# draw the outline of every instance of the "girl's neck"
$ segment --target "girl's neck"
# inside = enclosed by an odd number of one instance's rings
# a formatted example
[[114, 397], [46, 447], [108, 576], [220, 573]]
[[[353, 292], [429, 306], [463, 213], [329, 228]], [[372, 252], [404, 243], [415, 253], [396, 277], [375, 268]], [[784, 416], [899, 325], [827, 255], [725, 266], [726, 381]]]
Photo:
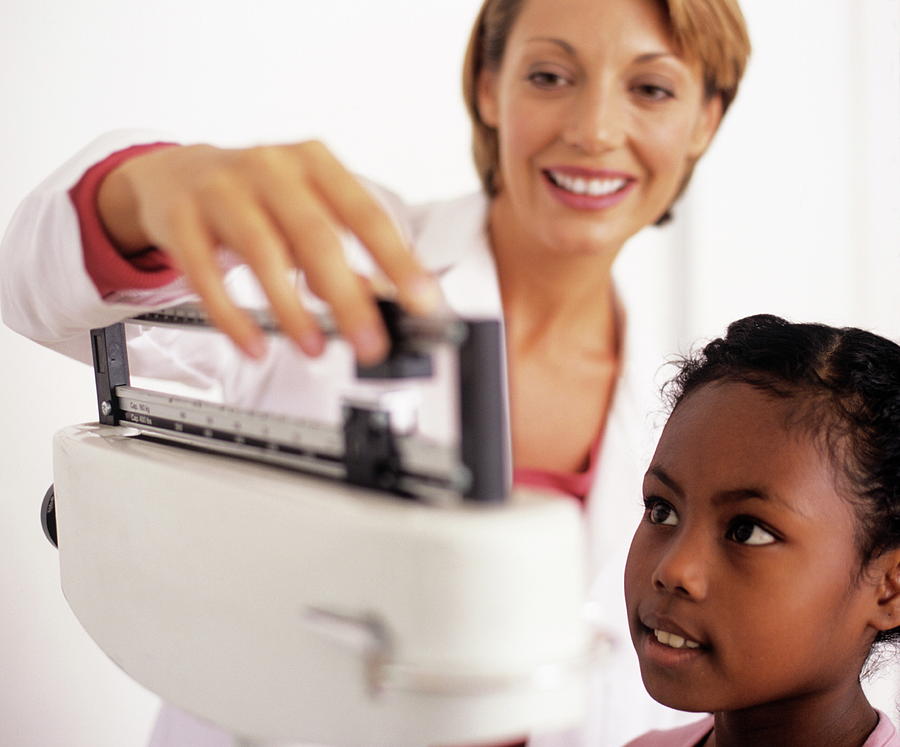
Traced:
[[745, 747], [764, 744], [773, 747], [793, 745], [816, 745], [840, 747], [861, 747], [877, 725], [879, 715], [868, 702], [858, 682], [853, 682], [849, 687], [838, 691], [833, 690], [737, 711], [719, 712], [715, 714], [715, 728], [703, 747]]
[[491, 205], [489, 231], [492, 250], [496, 264], [507, 327], [507, 342], [523, 350], [541, 347], [552, 347], [567, 351], [580, 350], [592, 356], [615, 356], [617, 340], [617, 326], [611, 269], [616, 252], [576, 253], [545, 246], [531, 236], [523, 235], [508, 206], [498, 196]]

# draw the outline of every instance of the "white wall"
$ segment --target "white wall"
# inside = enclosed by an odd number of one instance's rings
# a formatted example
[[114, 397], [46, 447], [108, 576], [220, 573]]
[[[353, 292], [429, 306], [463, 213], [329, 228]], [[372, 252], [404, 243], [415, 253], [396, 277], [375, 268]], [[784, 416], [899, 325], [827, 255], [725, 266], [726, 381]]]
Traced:
[[684, 290], [684, 341], [719, 333], [727, 322], [751, 313], [775, 313], [792, 319], [871, 327], [900, 339], [900, 309], [896, 287], [900, 271], [900, 4], [895, 0], [808, 0], [789, 2], [758, 0], [744, 4], [754, 43], [754, 55], [736, 104], [692, 187], [686, 218], [684, 258], [690, 268]]
[[[416, 200], [452, 195], [477, 185], [468, 161], [468, 128], [459, 95], [459, 71], [466, 34], [478, 0], [259, 0], [255, 4], [164, 0], [154, 3], [101, 0], [3, 0], [0, 32], [0, 226], [5, 225], [22, 195], [63, 159], [101, 131], [130, 126], [162, 128], [181, 139], [231, 144], [322, 136], [352, 168]], [[744, 0], [756, 50], [744, 89], [705, 163], [674, 230], [642, 237], [640, 243], [671, 242], [672, 276], [687, 282], [661, 291], [684, 296], [677, 324], [684, 341], [720, 332], [724, 323], [747, 312], [772, 311], [800, 318], [871, 325], [900, 338], [895, 287], [900, 274], [897, 176], [900, 172], [900, 12], [897, 0]], [[62, 425], [95, 419], [91, 373], [2, 329], [0, 333], [0, 411], [5, 416], [0, 438], [0, 745], [126, 747], [143, 743], [155, 709], [155, 700], [105, 659], [74, 620], [59, 591], [56, 555], [40, 532], [37, 507], [51, 477], [51, 434]]]

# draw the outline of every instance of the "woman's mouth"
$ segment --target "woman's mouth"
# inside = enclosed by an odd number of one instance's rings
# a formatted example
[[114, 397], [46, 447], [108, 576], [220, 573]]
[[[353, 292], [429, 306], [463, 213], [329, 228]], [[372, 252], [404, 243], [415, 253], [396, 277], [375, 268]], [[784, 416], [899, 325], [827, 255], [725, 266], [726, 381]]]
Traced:
[[624, 178], [588, 178], [561, 173], [553, 170], [549, 170], [545, 172], [550, 180], [557, 186], [576, 195], [605, 196], [620, 191], [629, 181]]
[[570, 207], [585, 210], [596, 210], [612, 206], [622, 201], [636, 183], [633, 178], [613, 173], [593, 172], [582, 170], [547, 169], [542, 172], [552, 194], [561, 202]]

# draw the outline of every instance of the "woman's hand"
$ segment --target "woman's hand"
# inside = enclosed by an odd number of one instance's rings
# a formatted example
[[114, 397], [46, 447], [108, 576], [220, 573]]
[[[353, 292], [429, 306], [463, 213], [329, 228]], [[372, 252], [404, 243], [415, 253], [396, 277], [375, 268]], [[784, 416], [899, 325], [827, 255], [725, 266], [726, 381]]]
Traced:
[[310, 356], [321, 353], [325, 340], [312, 315], [301, 304], [288, 275], [291, 268], [302, 270], [311, 289], [329, 305], [340, 332], [350, 341], [361, 364], [376, 362], [386, 354], [388, 342], [369, 284], [350, 269], [345, 259], [338, 232], [346, 228], [354, 233], [371, 254], [377, 266], [397, 288], [399, 302], [413, 313], [427, 313], [436, 309], [441, 297], [436, 281], [421, 268], [394, 224], [383, 209], [321, 142], [231, 150], [199, 145], [166, 148], [130, 159], [105, 177], [98, 196], [100, 218], [124, 257], [154, 245], [166, 251], [200, 297], [213, 322], [247, 353], [258, 358], [265, 349], [263, 333], [228, 297], [215, 256], [217, 247], [224, 244], [239, 254], [254, 272], [282, 329]]

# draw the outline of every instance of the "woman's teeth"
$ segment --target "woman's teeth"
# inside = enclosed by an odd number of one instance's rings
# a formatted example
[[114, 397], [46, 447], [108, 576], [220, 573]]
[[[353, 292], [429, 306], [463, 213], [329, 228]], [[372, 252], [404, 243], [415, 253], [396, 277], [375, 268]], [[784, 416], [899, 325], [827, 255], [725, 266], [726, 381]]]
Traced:
[[658, 641], [664, 645], [677, 649], [684, 648], [694, 649], [699, 648], [700, 644], [677, 635], [662, 630], [654, 629], [653, 633]]
[[575, 177], [552, 171], [548, 171], [551, 181], [559, 187], [578, 195], [601, 196], [612, 194], [622, 189], [628, 181], [622, 178], [591, 178]]

